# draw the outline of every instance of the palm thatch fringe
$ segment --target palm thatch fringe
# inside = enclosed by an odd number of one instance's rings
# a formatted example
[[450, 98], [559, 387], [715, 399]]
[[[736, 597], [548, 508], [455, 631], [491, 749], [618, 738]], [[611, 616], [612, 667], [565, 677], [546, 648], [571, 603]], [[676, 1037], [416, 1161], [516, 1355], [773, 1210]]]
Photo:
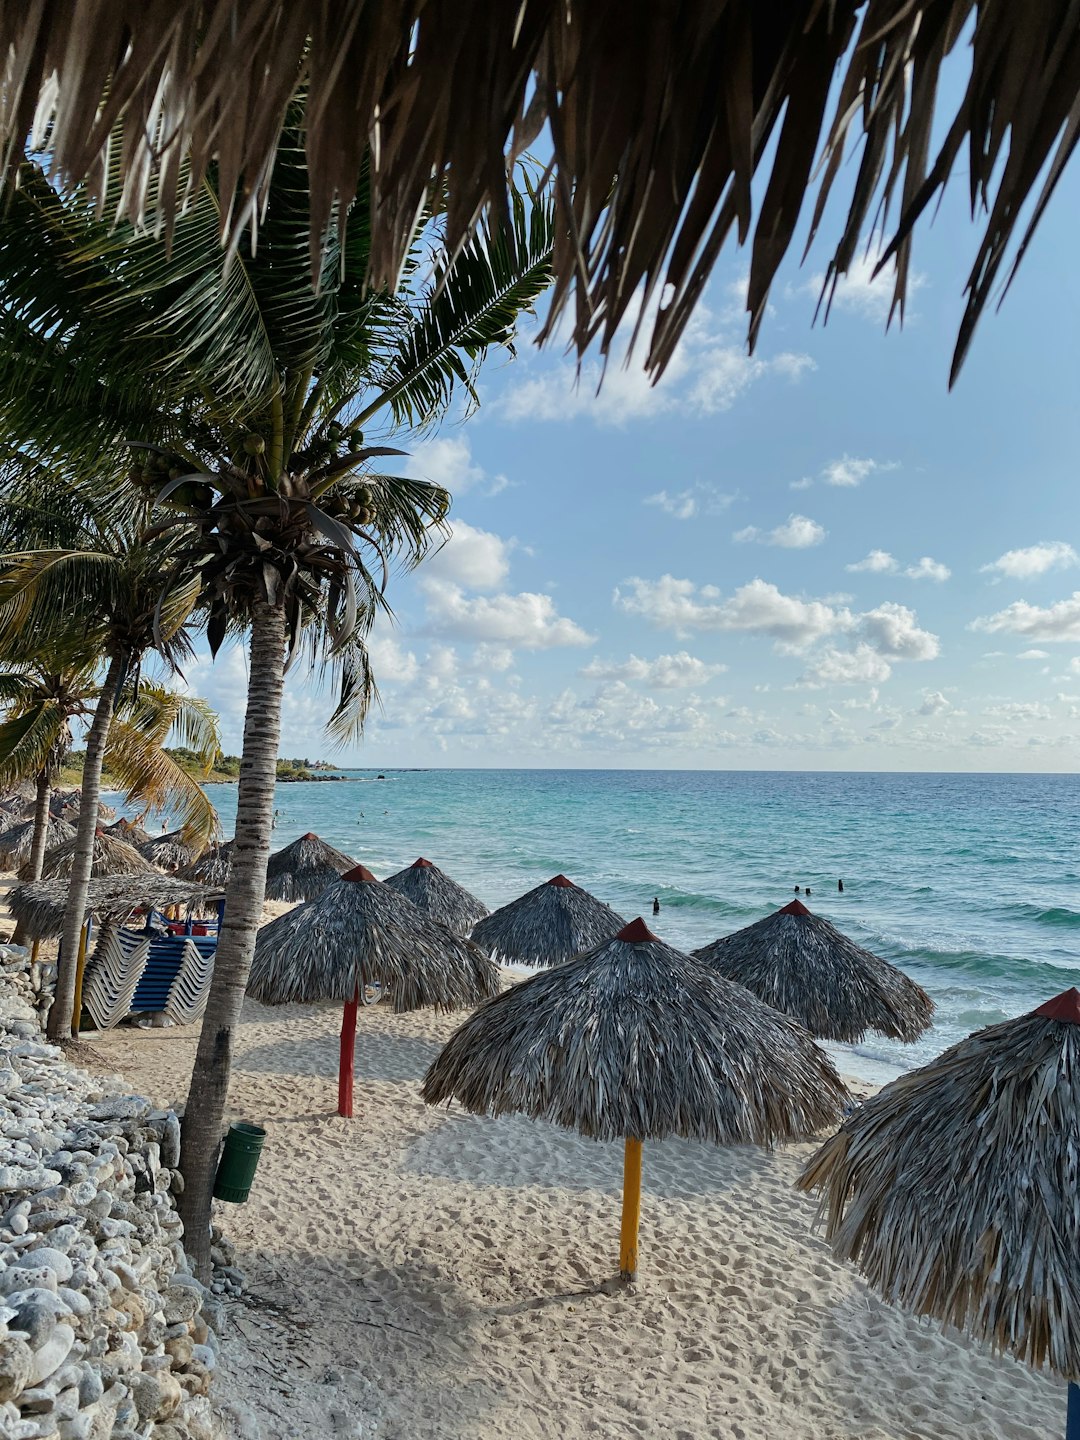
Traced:
[[[90, 879], [86, 913], [102, 919], [113, 918], [121, 920], [144, 905], [152, 905], [160, 909], [174, 905], [194, 907], [197, 914], [212, 915], [220, 895], [220, 890], [153, 872], [147, 874], [109, 876]], [[61, 936], [69, 887], [64, 880], [42, 883], [25, 883], [15, 887], [9, 893], [8, 902], [12, 915], [31, 941], [55, 938]]]
[[267, 871], [265, 899], [292, 902], [314, 900], [356, 864], [354, 860], [322, 840], [311, 831], [270, 856]]
[[431, 862], [421, 857], [410, 866], [386, 878], [384, 883], [404, 895], [433, 919], [455, 934], [468, 936], [478, 922], [489, 914], [487, 906]]
[[380, 984], [389, 994], [396, 1011], [406, 1011], [427, 1006], [448, 1010], [472, 1004], [498, 991], [498, 969], [475, 945], [443, 929], [402, 895], [379, 882], [361, 865], [323, 891], [320, 897], [282, 915], [260, 929], [246, 992], [264, 1004], [324, 1001], [351, 1002], [361, 985]]
[[[29, 860], [33, 836], [33, 821], [24, 821], [14, 825], [0, 833], [0, 868], [18, 870]], [[47, 822], [46, 849], [54, 848], [74, 839], [76, 832], [73, 825], [62, 819], [50, 815]]]
[[[305, 87], [313, 260], [335, 206], [350, 204], [370, 163], [373, 282], [394, 286], [418, 214], [433, 193], [446, 195], [449, 248], [456, 250], [486, 206], [506, 219], [506, 152], [521, 153], [548, 123], [558, 201], [555, 293], [548, 334], [573, 295], [573, 336], [580, 352], [598, 334], [604, 351], [639, 293], [668, 295], [653, 317], [647, 364], [655, 375], [666, 365], [725, 241], [733, 235], [752, 249], [747, 302], [752, 342], [764, 314], [770, 285], [792, 242], [808, 192], [817, 190], [812, 232], [816, 231], [850, 137], [861, 152], [826, 287], [856, 264], [879, 216], [895, 215], [894, 309], [902, 314], [910, 267], [911, 233], [962, 158], [972, 205], [987, 210], [953, 365], [958, 369], [984, 304], [999, 282], [1017, 224], [1023, 224], [1020, 257], [1073, 150], [1080, 113], [1080, 36], [1070, 0], [830, 0], [792, 0], [781, 6], [700, 0], [645, 7], [628, 23], [624, 0], [379, 0], [288, 0], [237, 7], [234, 0], [176, 0], [168, 6], [72, 5], [69, 0], [0, 7], [0, 52], [4, 57], [0, 136], [9, 170], [31, 132], [50, 136], [54, 174], [99, 184], [112, 163], [124, 174], [124, 205], [137, 213], [154, 197], [169, 227], [191, 190], [182, 155], [190, 154], [195, 184], [217, 159], [221, 192], [240, 201], [222, 205], [222, 230], [238, 233], [258, 210], [291, 95]], [[963, 47], [967, 85], [941, 82]]]
[[200, 842], [193, 842], [182, 829], [150, 837], [138, 845], [139, 854], [152, 865], [169, 873], [175, 873], [195, 863], [204, 848]]
[[768, 1145], [805, 1138], [837, 1122], [847, 1092], [827, 1057], [801, 1028], [705, 966], [658, 940], [639, 919], [586, 953], [516, 985], [480, 1008], [457, 1031], [426, 1074], [421, 1093], [429, 1105], [455, 1099], [474, 1114], [522, 1113], [569, 1128], [595, 1139], [659, 1139], [672, 1134], [720, 1145], [750, 1143]]
[[560, 874], [491, 914], [476, 925], [471, 938], [488, 953], [502, 960], [526, 965], [557, 964], [609, 938], [622, 928], [626, 922], [605, 904]]
[[795, 1018], [815, 1037], [850, 1043], [861, 1041], [868, 1030], [911, 1043], [931, 1025], [934, 1004], [925, 991], [899, 969], [856, 944], [827, 920], [810, 912], [800, 901], [794, 901], [768, 917], [693, 952], [695, 957], [749, 990], [771, 1007]]
[[[100, 831], [95, 833], [91, 875], [95, 877], [160, 873], [134, 847], [115, 837]], [[71, 875], [77, 841], [74, 837], [46, 851], [41, 880], [66, 879]], [[23, 866], [19, 872], [20, 879], [28, 879]]]
[[973, 1033], [924, 1068], [903, 1075], [859, 1108], [809, 1162], [798, 1184], [803, 1190], [819, 1190], [827, 1235], [837, 1255], [853, 1261], [887, 1300], [957, 1327], [1035, 1367], [1046, 1366], [1065, 1379], [1080, 1383], [1080, 1208], [1080, 997], [1075, 988], [1032, 1013]]
[[178, 872], [177, 878], [217, 888], [223, 888], [227, 883], [234, 841], [229, 841], [207, 847], [197, 859]]
[[151, 835], [138, 823], [122, 818], [103, 828], [105, 833], [121, 839], [138, 849], [152, 839]]

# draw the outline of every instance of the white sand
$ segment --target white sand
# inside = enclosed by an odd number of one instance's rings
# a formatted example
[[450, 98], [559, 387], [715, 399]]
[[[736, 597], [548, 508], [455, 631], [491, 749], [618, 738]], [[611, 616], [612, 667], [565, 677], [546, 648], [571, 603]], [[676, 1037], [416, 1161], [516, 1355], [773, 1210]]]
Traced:
[[[791, 1189], [808, 1145], [772, 1155], [671, 1142], [646, 1147], [640, 1282], [631, 1289], [599, 1288], [617, 1267], [621, 1150], [519, 1118], [492, 1121], [423, 1107], [417, 1082], [458, 1020], [426, 1013], [396, 1017], [384, 1006], [360, 1011], [356, 1120], [335, 1116], [338, 1012], [307, 1007], [273, 1010], [247, 1005], [235, 1070], [230, 1117], [265, 1122], [269, 1133], [251, 1201], [218, 1208], [249, 1282], [244, 1301], [232, 1304], [218, 1392], [231, 1436], [377, 1435], [382, 1440], [542, 1440], [593, 1436], [736, 1440], [1043, 1440], [1064, 1431], [1065, 1386], [895, 1311], [872, 1294], [850, 1268], [835, 1263], [812, 1229], [814, 1203]], [[196, 1032], [119, 1030], [90, 1041], [137, 1088], [169, 1103], [183, 1102]]]

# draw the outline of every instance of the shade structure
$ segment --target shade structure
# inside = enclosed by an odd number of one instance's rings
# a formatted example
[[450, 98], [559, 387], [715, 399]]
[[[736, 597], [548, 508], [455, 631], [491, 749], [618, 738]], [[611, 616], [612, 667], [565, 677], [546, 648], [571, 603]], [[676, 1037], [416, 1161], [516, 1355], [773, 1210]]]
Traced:
[[402, 894], [380, 882], [364, 866], [356, 866], [317, 897], [260, 928], [246, 992], [264, 1005], [338, 1000], [344, 1004], [339, 1082], [339, 1114], [352, 1115], [353, 1055], [357, 1004], [362, 986], [380, 984], [397, 1010], [401, 1012], [429, 1006], [449, 1010], [475, 1003], [498, 992], [498, 968], [477, 946], [439, 926]]
[[[16, 823], [0, 832], [0, 868], [18, 870], [29, 860], [33, 838], [33, 822], [28, 820]], [[46, 852], [74, 839], [76, 831], [74, 826], [65, 820], [50, 815], [47, 821]]]
[[227, 882], [234, 841], [229, 841], [207, 847], [197, 859], [177, 873], [178, 878], [213, 887], [224, 887]]
[[489, 914], [487, 906], [430, 861], [421, 856], [409, 866], [386, 879], [384, 883], [407, 897], [423, 911], [455, 934], [468, 936], [478, 922]]
[[123, 840], [137, 848], [149, 842], [153, 837], [137, 822], [130, 821], [122, 817], [109, 825], [102, 827], [105, 833]]
[[[159, 872], [134, 847], [117, 838], [99, 830], [94, 837], [91, 876], [113, 876], [123, 874], [151, 874]], [[73, 837], [46, 852], [41, 878], [47, 880], [71, 877], [77, 839]], [[20, 878], [27, 878], [20, 870]]]
[[489, 915], [475, 926], [471, 938], [488, 953], [503, 960], [526, 965], [555, 964], [566, 960], [614, 936], [627, 923], [616, 912], [563, 875], [559, 874]]
[[774, 1008], [795, 1018], [815, 1037], [849, 1043], [859, 1042], [870, 1030], [907, 1042], [913, 1041], [931, 1025], [934, 1003], [924, 990], [895, 966], [857, 945], [823, 917], [815, 915], [797, 899], [762, 920], [693, 952], [695, 957], [745, 987]]
[[[220, 890], [185, 881], [155, 871], [148, 874], [122, 875], [93, 878], [89, 882], [86, 914], [101, 918], [122, 919], [143, 905], [153, 905], [160, 909], [174, 905], [193, 906], [202, 915], [212, 915], [222, 894]], [[42, 940], [59, 937], [62, 932], [69, 886], [65, 879], [21, 884], [9, 891], [8, 904], [13, 916], [30, 940]]]
[[317, 898], [330, 885], [337, 882], [343, 874], [355, 867], [356, 862], [318, 837], [315, 833], [309, 832], [270, 856], [268, 864], [265, 897], [277, 901], [308, 901]]
[[150, 837], [138, 846], [139, 854], [153, 866], [169, 873], [175, 873], [194, 863], [199, 857], [204, 846], [181, 829]]
[[800, 1026], [701, 963], [663, 943], [638, 918], [585, 953], [516, 985], [477, 1010], [456, 1032], [427, 1073], [421, 1091], [431, 1105], [455, 1099], [474, 1114], [524, 1113], [605, 1141], [626, 1141], [622, 1273], [631, 1276], [636, 1268], [636, 1194], [640, 1186], [640, 1143], [673, 1135], [718, 1145], [775, 1143], [803, 1139], [838, 1121], [847, 1092], [829, 1060]]
[[1074, 987], [1030, 1013], [971, 1034], [931, 1063], [894, 1081], [852, 1114], [809, 1162], [799, 1182], [800, 1189], [820, 1191], [827, 1236], [837, 1254], [853, 1261], [885, 1299], [958, 1328], [1035, 1367], [1045, 1366], [1072, 1383], [1080, 1379], [1080, 1096], [1080, 993]]

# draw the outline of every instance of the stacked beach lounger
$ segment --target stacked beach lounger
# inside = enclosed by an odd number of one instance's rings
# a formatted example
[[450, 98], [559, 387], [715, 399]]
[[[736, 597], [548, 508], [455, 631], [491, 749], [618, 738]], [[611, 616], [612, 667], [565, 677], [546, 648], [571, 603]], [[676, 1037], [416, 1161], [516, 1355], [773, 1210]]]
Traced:
[[198, 1019], [205, 1009], [217, 940], [214, 934], [176, 934], [162, 935], [126, 930], [113, 923], [104, 924], [95, 952], [87, 968], [83, 990], [83, 1004], [99, 1029], [113, 1028], [130, 1013], [161, 1012], [177, 1025], [189, 1024]]

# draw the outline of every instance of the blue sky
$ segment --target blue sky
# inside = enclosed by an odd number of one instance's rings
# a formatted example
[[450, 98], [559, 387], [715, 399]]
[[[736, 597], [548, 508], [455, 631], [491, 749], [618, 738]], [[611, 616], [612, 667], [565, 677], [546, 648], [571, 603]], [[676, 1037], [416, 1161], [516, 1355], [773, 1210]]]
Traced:
[[[352, 764], [932, 770], [1074, 770], [1080, 750], [1080, 543], [1076, 481], [1080, 436], [1075, 235], [1080, 205], [1077, 177], [1068, 175], [1001, 310], [986, 314], [954, 393], [945, 388], [967, 270], [976, 249], [961, 179], [933, 223], [918, 231], [910, 309], [905, 328], [884, 333], [887, 290], [864, 270], [841, 290], [827, 326], [812, 323], [826, 247], [781, 272], [755, 357], [746, 356], [740, 310], [746, 258], [732, 248], [722, 259], [701, 311], [661, 385], [653, 390], [636, 365], [611, 365], [598, 395], [595, 360], [575, 383], [575, 361], [556, 343], [538, 352], [527, 329], [514, 362], [497, 357], [482, 372], [480, 412], [414, 445], [403, 468], [451, 487], [455, 538], [413, 575], [394, 577], [389, 594], [397, 624], [379, 626], [371, 645], [383, 701], [361, 746], [339, 756]], [[246, 671], [240, 651], [192, 667], [189, 682], [220, 707], [228, 749], [239, 749]], [[292, 676], [285, 706], [283, 754], [332, 754], [320, 728], [329, 704]]]

